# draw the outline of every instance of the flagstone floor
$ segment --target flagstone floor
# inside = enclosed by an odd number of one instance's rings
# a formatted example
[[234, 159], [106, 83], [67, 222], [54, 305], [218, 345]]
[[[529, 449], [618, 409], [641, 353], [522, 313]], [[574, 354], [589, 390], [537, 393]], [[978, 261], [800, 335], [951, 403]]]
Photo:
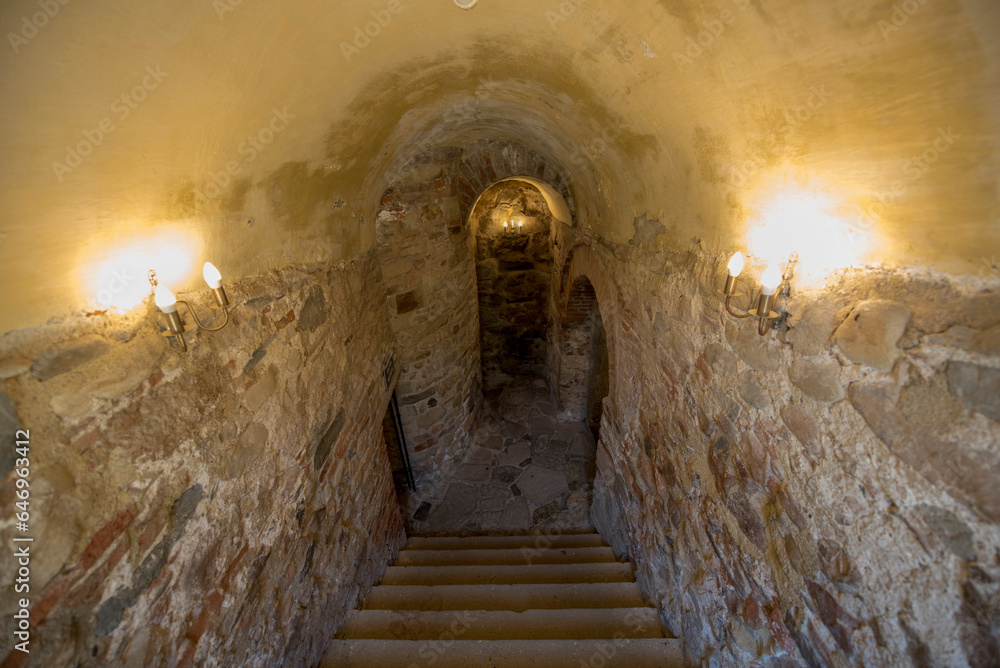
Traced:
[[542, 382], [535, 380], [511, 384], [494, 396], [487, 395], [477, 432], [464, 460], [447, 479], [426, 484], [406, 497], [409, 534], [542, 531], [567, 533], [593, 530], [589, 512], [595, 467], [596, 445], [586, 423], [558, 421], [556, 408]]

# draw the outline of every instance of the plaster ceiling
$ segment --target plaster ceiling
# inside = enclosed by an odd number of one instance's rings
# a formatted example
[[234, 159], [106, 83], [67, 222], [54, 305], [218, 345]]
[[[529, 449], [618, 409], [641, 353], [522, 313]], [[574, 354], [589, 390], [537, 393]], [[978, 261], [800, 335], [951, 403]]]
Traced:
[[[229, 276], [248, 276], [279, 266], [351, 259], [374, 244], [374, 210], [391, 174], [420, 149], [493, 137], [519, 140], [562, 168], [571, 184], [579, 220], [613, 242], [626, 243], [643, 214], [664, 224], [659, 246], [724, 251], [742, 246], [764, 194], [819, 191], [843, 219], [873, 241], [869, 259], [892, 265], [924, 265], [955, 273], [976, 273], [1000, 247], [1000, 39], [1000, 5], [992, 0], [882, 1], [724, 0], [689, 1], [483, 0], [466, 12], [450, 0], [332, 1], [187, 0], [168, 4], [131, 0], [10, 0], [0, 10], [0, 26], [8, 41], [0, 73], [0, 280], [5, 287], [1, 330], [30, 326], [71, 311], [97, 307], [122, 248], [136, 257], [176, 246], [176, 289], [195, 288], [201, 262], [209, 258]], [[147, 284], [127, 268], [121, 281]]]

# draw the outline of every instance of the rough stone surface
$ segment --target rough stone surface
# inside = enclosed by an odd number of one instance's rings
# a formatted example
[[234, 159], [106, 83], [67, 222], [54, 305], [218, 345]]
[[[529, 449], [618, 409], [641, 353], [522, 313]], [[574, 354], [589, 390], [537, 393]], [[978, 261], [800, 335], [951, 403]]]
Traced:
[[[824, 350], [835, 329], [837, 314], [841, 307], [840, 303], [824, 298], [819, 298], [804, 304], [803, 309], [800, 315], [794, 315], [790, 320], [791, 328], [787, 335], [788, 340], [793, 346], [796, 353], [803, 356], [814, 356], [819, 354]], [[789, 309], [793, 312], [800, 304], [792, 304]]]
[[476, 273], [473, 250], [474, 237], [460, 212], [460, 195], [456, 192], [459, 152], [453, 149], [437, 149], [420, 154], [409, 168], [401, 172], [384, 195], [377, 217], [377, 254], [391, 308], [390, 321], [397, 346], [394, 367], [399, 370], [397, 385], [401, 420], [417, 485], [448, 474], [467, 446], [482, 402], [481, 356]]
[[829, 403], [838, 401], [844, 398], [844, 388], [840, 381], [840, 365], [833, 361], [821, 362], [799, 359], [792, 363], [789, 372], [789, 376], [792, 382], [808, 396], [818, 401]]
[[758, 381], [755, 375], [751, 371], [747, 371], [740, 375], [739, 390], [740, 397], [752, 407], [760, 409], [767, 407], [771, 402], [770, 397]]
[[777, 353], [777, 345], [772, 337], [758, 335], [756, 327], [751, 323], [743, 322], [737, 323], [727, 322], [725, 331], [727, 340], [732, 348], [747, 365], [756, 370], [771, 371], [779, 369], [779, 361]]
[[14, 450], [17, 437], [17, 432], [20, 428], [15, 404], [9, 395], [4, 392], [0, 392], [0, 449], [0, 480], [4, 477], [13, 469], [17, 455]]
[[970, 528], [950, 511], [934, 506], [926, 504], [921, 504], [916, 507], [917, 513], [944, 544], [957, 556], [966, 561], [973, 561], [977, 558], [974, 543], [974, 536]]
[[[394, 346], [374, 257], [370, 255], [336, 269], [286, 270], [229, 285], [233, 322], [216, 333], [191, 332], [188, 353], [165, 349], [153, 317], [75, 317], [31, 332], [6, 334], [0, 344], [12, 357], [34, 359], [33, 372], [12, 375], [0, 385], [0, 419], [5, 436], [15, 424], [30, 425], [32, 535], [45, 546], [31, 562], [32, 643], [31, 665], [315, 665], [333, 629], [343, 623], [360, 594], [377, 580], [405, 537], [380, 428], [390, 396], [380, 373]], [[308, 301], [324, 303], [341, 318], [310, 317], [311, 330], [293, 325]], [[248, 359], [266, 342], [269, 365], [246, 368]], [[57, 414], [49, 407], [79, 396], [72, 414]], [[13, 476], [0, 478], [0, 497], [13, 498]], [[12, 610], [5, 609], [0, 631], [12, 638]], [[12, 583], [11, 560], [0, 560], [0, 578]], [[279, 295], [251, 306], [242, 299], [247, 295]], [[4, 544], [12, 544], [13, 526], [0, 532]]]
[[981, 366], [962, 362], [953, 361], [948, 364], [947, 371], [947, 376], [950, 389], [953, 395], [968, 406], [995, 421], [1000, 422], [1000, 369]]
[[90, 335], [61, 344], [47, 347], [34, 358], [31, 367], [32, 374], [40, 381], [45, 381], [73, 370], [103, 354], [109, 349], [109, 343], [104, 338], [96, 335]]
[[933, 483], [945, 484], [951, 494], [994, 521], [1000, 521], [1000, 487], [995, 484], [1000, 474], [1000, 456], [990, 451], [973, 449], [962, 444], [947, 442], [937, 435], [913, 428], [893, 402], [884, 386], [855, 384], [850, 387], [850, 400], [875, 433], [895, 455]]
[[[996, 450], [1000, 429], [953, 396], [947, 381], [947, 364], [968, 360], [978, 325], [958, 313], [959, 281], [912, 280], [907, 272], [856, 272], [789, 306], [788, 332], [764, 337], [720, 310], [713, 261], [693, 270], [684, 254], [652, 256], [595, 245], [587, 254], [587, 275], [598, 292], [618, 296], [617, 317], [605, 320], [615, 368], [601, 426], [591, 517], [614, 549], [633, 558], [643, 590], [660, 603], [665, 622], [685, 643], [693, 665], [910, 665], [912, 655], [929, 665], [962, 665], [968, 655], [986, 666], [1000, 629], [979, 620], [989, 618], [988, 585], [963, 586], [970, 572], [991, 569], [998, 523]], [[669, 340], [667, 317], [658, 326], [657, 313], [671, 314], [681, 295], [694, 295], [687, 317], [698, 326], [685, 333], [694, 347], [691, 359]], [[969, 509], [947, 514], [914, 510], [918, 505], [939, 508], [947, 494]], [[831, 332], [850, 312], [832, 306], [857, 304], [859, 319]], [[940, 335], [952, 323], [963, 323], [971, 332], [949, 339]], [[752, 378], [765, 389], [772, 403], [757, 401]], [[897, 364], [900, 345], [906, 345], [909, 365]], [[566, 239], [587, 238], [586, 232], [564, 232]], [[867, 365], [841, 369], [840, 360]], [[992, 550], [987, 558], [978, 546], [985, 542]], [[935, 307], [952, 315], [936, 318]], [[986, 369], [996, 365], [976, 359]]]
[[900, 354], [897, 343], [902, 336], [911, 317], [911, 310], [903, 305], [883, 300], [867, 300], [856, 305], [836, 331], [833, 338], [841, 352], [851, 360], [884, 371], [890, 371]]

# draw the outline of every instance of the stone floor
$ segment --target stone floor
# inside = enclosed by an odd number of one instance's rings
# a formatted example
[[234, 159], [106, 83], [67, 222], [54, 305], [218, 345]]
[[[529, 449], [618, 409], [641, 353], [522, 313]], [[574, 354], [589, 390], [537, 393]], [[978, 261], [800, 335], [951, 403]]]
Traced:
[[564, 422], [557, 420], [557, 409], [541, 381], [523, 380], [486, 397], [477, 432], [464, 460], [447, 479], [425, 484], [407, 496], [409, 534], [484, 532], [558, 531], [562, 533], [592, 530], [589, 514], [595, 466], [596, 446], [586, 423]]

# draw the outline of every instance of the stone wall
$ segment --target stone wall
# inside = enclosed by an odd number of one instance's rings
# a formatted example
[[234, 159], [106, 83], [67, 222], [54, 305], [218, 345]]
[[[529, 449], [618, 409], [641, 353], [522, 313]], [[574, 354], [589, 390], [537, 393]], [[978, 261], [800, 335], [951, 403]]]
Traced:
[[[519, 181], [505, 181], [492, 186], [482, 194], [473, 213], [472, 227], [476, 230], [476, 261], [483, 383], [487, 391], [502, 388], [513, 378], [545, 378], [546, 374], [549, 299], [552, 268], [552, 250], [550, 242], [551, 215], [541, 193], [532, 185]], [[501, 221], [493, 219], [495, 213], [505, 214], [506, 206], [511, 206], [524, 217], [523, 228], [504, 234]]]
[[[389, 394], [381, 373], [393, 347], [377, 264], [371, 255], [336, 268], [289, 269], [260, 278], [229, 283], [232, 322], [218, 333], [189, 332], [187, 354], [170, 348], [153, 323], [160, 320], [151, 304], [126, 318], [90, 313], [35, 329], [6, 333], [0, 341], [0, 405], [5, 436], [17, 427], [30, 430], [30, 533], [30, 591], [32, 635], [29, 655], [11, 649], [2, 665], [63, 666], [311, 665], [360, 597], [378, 579], [404, 538], [380, 429]], [[0, 499], [6, 509], [14, 505], [14, 477], [5, 441]], [[10, 648], [14, 596], [3, 596], [0, 633]], [[14, 580], [15, 563], [6, 549], [0, 567], [4, 588]], [[9, 546], [16, 530], [9, 522], [0, 529], [0, 541]], [[191, 296], [204, 314], [208, 290]]]
[[378, 254], [387, 290], [400, 373], [397, 393], [405, 437], [418, 487], [447, 474], [469, 445], [469, 438], [482, 402], [475, 265], [473, 261], [472, 238], [455, 194], [458, 150], [445, 148], [424, 153], [408, 165], [382, 199], [377, 222]]
[[569, 282], [584, 274], [594, 283], [609, 341], [612, 385], [602, 421], [592, 517], [606, 538], [637, 563], [639, 580], [693, 660], [719, 665], [822, 666], [879, 665], [996, 665], [1000, 659], [1000, 391], [1000, 291], [995, 283], [908, 270], [855, 270], [834, 279], [825, 289], [794, 293], [778, 303], [789, 315], [778, 328], [758, 337], [754, 321], [736, 320], [723, 313], [718, 295], [727, 258], [610, 246], [564, 227], [562, 249], [575, 248]]

